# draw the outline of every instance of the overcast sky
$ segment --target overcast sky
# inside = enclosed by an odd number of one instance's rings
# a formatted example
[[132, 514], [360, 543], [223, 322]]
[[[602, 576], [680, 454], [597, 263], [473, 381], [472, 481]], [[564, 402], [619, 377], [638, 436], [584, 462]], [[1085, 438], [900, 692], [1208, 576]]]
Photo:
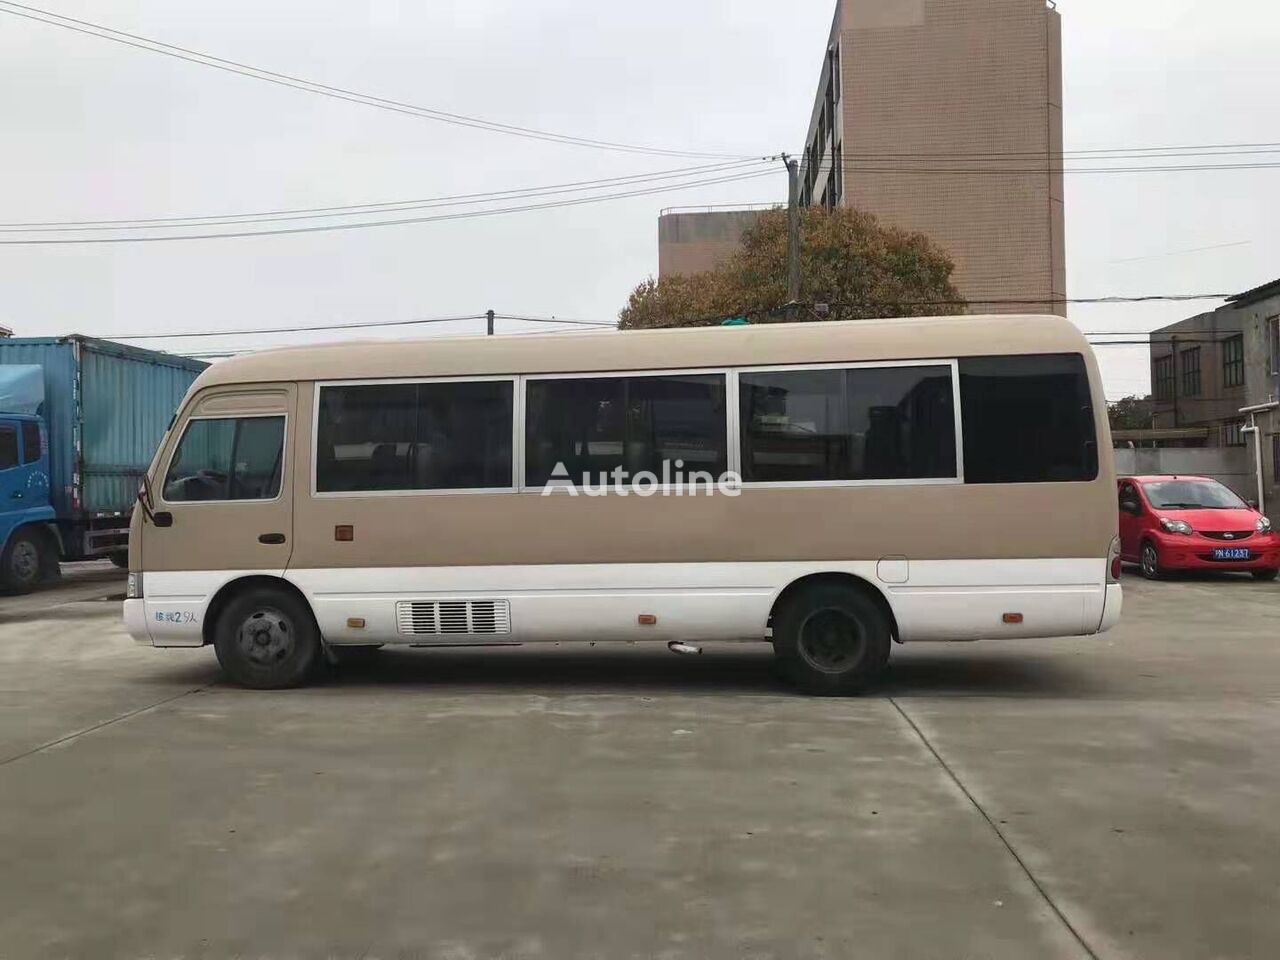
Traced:
[[[659, 0], [627, 5], [584, 0], [368, 0], [184, 0], [29, 0], [54, 11], [284, 73], [462, 114], [592, 138], [728, 154], [770, 153], [802, 146], [834, 0]], [[0, 222], [50, 221], [206, 215], [434, 197], [663, 171], [711, 161], [631, 155], [543, 143], [432, 122], [279, 87], [0, 14]], [[498, 217], [270, 238], [85, 246], [0, 246], [0, 322], [27, 336], [79, 332], [106, 337], [157, 332], [404, 319], [485, 311], [612, 320], [634, 284], [656, 270], [656, 219], [663, 206], [782, 200], [786, 179], [779, 164], [775, 176], [660, 195]], [[1059, 0], [1064, 23], [1066, 149], [1276, 141], [1276, 93], [1280, 88], [1280, 17], [1271, 0]], [[1280, 276], [1280, 168], [1242, 171], [1071, 176], [1067, 182], [1068, 283], [1071, 296], [1244, 290]], [[1200, 306], [1072, 306], [1072, 319], [1086, 331], [1148, 330], [1199, 311]], [[1144, 347], [1100, 350], [1110, 397], [1147, 390]], [[281, 336], [144, 342], [173, 349], [217, 351], [303, 339]], [[474, 322], [421, 328], [422, 333], [477, 332]], [[536, 329], [507, 321], [502, 330]]]

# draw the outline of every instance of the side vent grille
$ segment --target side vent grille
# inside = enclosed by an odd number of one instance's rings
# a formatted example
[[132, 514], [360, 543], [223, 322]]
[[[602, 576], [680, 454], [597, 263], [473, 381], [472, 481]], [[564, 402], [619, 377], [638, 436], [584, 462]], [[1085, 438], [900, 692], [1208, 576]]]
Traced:
[[401, 635], [430, 636], [505, 635], [510, 633], [510, 617], [508, 600], [450, 600], [446, 601], [401, 601], [396, 604], [398, 630]]

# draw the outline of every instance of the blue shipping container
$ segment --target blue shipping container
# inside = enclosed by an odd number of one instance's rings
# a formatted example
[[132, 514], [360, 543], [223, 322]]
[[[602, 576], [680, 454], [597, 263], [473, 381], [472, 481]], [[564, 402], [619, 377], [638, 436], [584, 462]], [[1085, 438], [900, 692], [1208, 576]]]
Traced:
[[45, 387], [44, 417], [49, 439], [51, 501], [59, 519], [77, 519], [126, 512], [132, 508], [138, 485], [172, 417], [191, 383], [209, 365], [201, 361], [78, 335], [55, 338], [0, 338], [0, 364], [36, 364], [44, 369]]

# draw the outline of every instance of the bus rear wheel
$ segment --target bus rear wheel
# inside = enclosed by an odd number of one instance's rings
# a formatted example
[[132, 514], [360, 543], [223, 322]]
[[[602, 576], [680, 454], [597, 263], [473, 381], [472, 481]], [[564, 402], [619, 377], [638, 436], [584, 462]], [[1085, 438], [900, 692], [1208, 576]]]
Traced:
[[319, 632], [310, 611], [298, 597], [288, 591], [271, 587], [254, 587], [234, 598], [224, 609], [215, 625], [214, 646], [219, 663], [229, 678], [238, 685], [258, 689], [280, 689], [302, 685], [312, 677], [322, 659]]
[[802, 588], [783, 602], [773, 617], [773, 646], [781, 669], [791, 682], [807, 693], [827, 696], [852, 694], [863, 690], [879, 679], [887, 663], [892, 639], [890, 624], [881, 607], [861, 589], [837, 584], [821, 583]]

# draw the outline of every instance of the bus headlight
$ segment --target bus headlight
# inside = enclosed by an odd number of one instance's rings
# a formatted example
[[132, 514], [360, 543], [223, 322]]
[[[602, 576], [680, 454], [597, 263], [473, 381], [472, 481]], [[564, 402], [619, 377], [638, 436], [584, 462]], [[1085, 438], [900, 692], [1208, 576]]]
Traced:
[[1160, 523], [1163, 528], [1166, 532], [1186, 535], [1192, 534], [1193, 530], [1190, 524], [1185, 521], [1179, 520], [1173, 520], [1166, 518], [1161, 518]]
[[126, 595], [126, 599], [139, 599], [143, 598], [143, 574], [140, 572], [130, 572], [127, 577]]
[[1256, 522], [1256, 530], [1260, 533], [1267, 533], [1271, 531], [1272, 527], [1271, 521], [1267, 517], [1263, 516]]

